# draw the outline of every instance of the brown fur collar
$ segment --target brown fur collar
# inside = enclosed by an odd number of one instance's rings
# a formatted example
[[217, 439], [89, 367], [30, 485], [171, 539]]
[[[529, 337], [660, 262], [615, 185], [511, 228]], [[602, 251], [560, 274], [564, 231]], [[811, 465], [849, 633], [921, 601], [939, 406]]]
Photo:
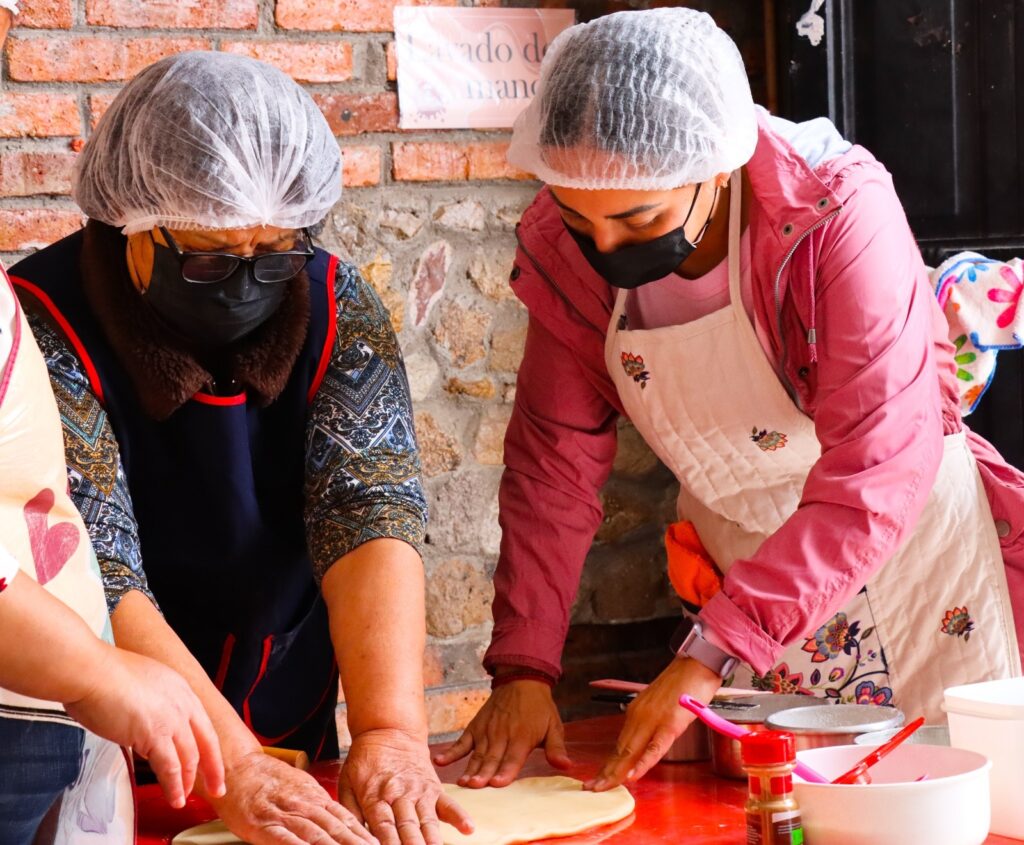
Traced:
[[[81, 255], [81, 272], [84, 293], [118, 359], [128, 374], [145, 414], [160, 421], [166, 419], [198, 391], [208, 389], [214, 380], [206, 358], [200, 364], [199, 355], [161, 325], [133, 285], [126, 263], [126, 238], [114, 228], [90, 219], [86, 227]], [[288, 292], [279, 310], [261, 327], [223, 353], [217, 367], [219, 380], [232, 379], [263, 407], [273, 402], [285, 387], [307, 335], [310, 313], [308, 276], [304, 272], [289, 282]]]

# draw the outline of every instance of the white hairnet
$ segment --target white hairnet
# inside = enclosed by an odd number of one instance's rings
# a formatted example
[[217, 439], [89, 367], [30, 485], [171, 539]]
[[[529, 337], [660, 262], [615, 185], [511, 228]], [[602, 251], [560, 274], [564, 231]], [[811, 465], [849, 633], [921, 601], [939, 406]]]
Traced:
[[177, 229], [223, 229], [270, 225], [282, 228], [300, 228], [321, 222], [342, 193], [340, 148], [320, 110], [305, 91], [279, 69], [252, 59], [218, 52], [186, 52], [161, 60], [142, 71], [123, 89], [103, 117], [76, 165], [72, 195], [87, 216], [132, 233], [162, 225]]
[[684, 8], [615, 13], [565, 30], [552, 42], [542, 64], [537, 94], [515, 123], [508, 158], [511, 163], [550, 184], [572, 188], [662, 190], [705, 181], [718, 173], [730, 172], [750, 160], [758, 137], [755, 110], [742, 60], [736, 45], [707, 14]]

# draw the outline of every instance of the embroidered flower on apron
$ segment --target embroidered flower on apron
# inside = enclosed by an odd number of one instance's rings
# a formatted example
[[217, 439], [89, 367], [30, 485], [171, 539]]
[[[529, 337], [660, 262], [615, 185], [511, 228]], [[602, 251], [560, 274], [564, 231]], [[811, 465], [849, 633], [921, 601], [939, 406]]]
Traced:
[[965, 605], [964, 607], [956, 607], [946, 612], [941, 625], [941, 632], [952, 636], [963, 637], [965, 641], [969, 641], [971, 632], [974, 628], [974, 623], [969, 614], [968, 609]]
[[[868, 626], [861, 634], [862, 622], [857, 619], [851, 620], [846, 612], [839, 612], [807, 638], [799, 651], [810, 655], [810, 666], [803, 664], [804, 673], [797, 674], [791, 660], [778, 666], [764, 675], [753, 678], [755, 688], [778, 692], [784, 690], [814, 695], [839, 703], [892, 703], [893, 692], [888, 683], [888, 667], [880, 648], [869, 648], [869, 641], [877, 638], [874, 626]], [[832, 668], [818, 664], [833, 663]], [[804, 676], [807, 669], [811, 670], [805, 681]], [[866, 593], [862, 592], [858, 598], [862, 600]]]
[[892, 698], [893, 694], [891, 689], [887, 687], [877, 687], [873, 681], [867, 680], [859, 684], [856, 688], [853, 701], [857, 704], [870, 704], [882, 706], [892, 704]]
[[766, 452], [773, 451], [783, 448], [787, 445], [788, 439], [785, 434], [775, 431], [770, 432], [765, 429], [760, 430], [755, 426], [752, 430], [751, 439], [761, 450]]
[[787, 663], [780, 663], [776, 668], [762, 676], [752, 674], [751, 681], [751, 687], [756, 690], [769, 691], [776, 694], [795, 694], [814, 695], [813, 691], [804, 687], [804, 674], [797, 672], [792, 672]]
[[861, 624], [857, 621], [850, 624], [845, 613], [839, 612], [828, 623], [817, 630], [814, 636], [806, 640], [802, 650], [813, 655], [811, 663], [821, 663], [832, 659], [841, 654], [850, 654], [857, 645], [856, 639]]
[[642, 355], [635, 355], [624, 351], [621, 356], [621, 360], [623, 368], [627, 375], [632, 378], [634, 382], [639, 383], [642, 389], [646, 388], [646, 384], [650, 377], [650, 373], [645, 368], [644, 360]]

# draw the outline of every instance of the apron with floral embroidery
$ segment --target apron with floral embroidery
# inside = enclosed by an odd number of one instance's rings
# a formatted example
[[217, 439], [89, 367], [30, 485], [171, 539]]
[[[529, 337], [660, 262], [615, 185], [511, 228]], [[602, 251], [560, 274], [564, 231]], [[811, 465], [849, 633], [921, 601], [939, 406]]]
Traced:
[[[725, 574], [736, 560], [748, 557], [796, 511], [808, 472], [821, 455], [812, 420], [795, 406], [764, 353], [740, 296], [740, 179], [732, 175], [728, 259], [731, 305], [689, 323], [650, 330], [629, 330], [625, 320], [626, 289], [618, 292], [606, 342], [606, 362], [628, 417], [680, 483], [678, 518], [692, 521], [705, 547]], [[945, 721], [940, 707], [945, 686], [1020, 674], [1020, 661], [997, 534], [977, 469], [962, 432], [945, 438], [944, 456], [926, 507], [911, 537], [846, 606], [791, 645], [771, 670], [762, 676], [744, 665], [729, 682], [782, 692], [802, 692], [835, 701], [894, 704], [933, 723]]]

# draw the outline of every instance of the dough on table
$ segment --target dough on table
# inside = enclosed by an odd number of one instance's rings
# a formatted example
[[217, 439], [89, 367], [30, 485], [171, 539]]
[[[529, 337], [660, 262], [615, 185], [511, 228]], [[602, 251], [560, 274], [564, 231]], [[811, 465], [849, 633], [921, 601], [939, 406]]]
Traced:
[[223, 822], [218, 819], [189, 829], [175, 836], [171, 845], [245, 845], [245, 843], [227, 829]]
[[[543, 839], [567, 836], [616, 822], [629, 816], [636, 806], [633, 797], [623, 785], [603, 793], [584, 791], [580, 780], [559, 776], [525, 778], [502, 788], [469, 789], [446, 783], [443, 788], [475, 821], [475, 832], [467, 837], [445, 822], [441, 825], [444, 845], [511, 845]], [[173, 845], [245, 845], [219, 821], [214, 821], [185, 831], [173, 838]]]
[[635, 805], [634, 797], [623, 785], [606, 792], [597, 793], [582, 790], [582, 781], [562, 776], [524, 778], [502, 788], [487, 787], [473, 790], [446, 783], [443, 788], [473, 819], [476, 828], [472, 835], [463, 835], [450, 825], [442, 823], [443, 845], [508, 845], [571, 835], [621, 820], [633, 812]]

